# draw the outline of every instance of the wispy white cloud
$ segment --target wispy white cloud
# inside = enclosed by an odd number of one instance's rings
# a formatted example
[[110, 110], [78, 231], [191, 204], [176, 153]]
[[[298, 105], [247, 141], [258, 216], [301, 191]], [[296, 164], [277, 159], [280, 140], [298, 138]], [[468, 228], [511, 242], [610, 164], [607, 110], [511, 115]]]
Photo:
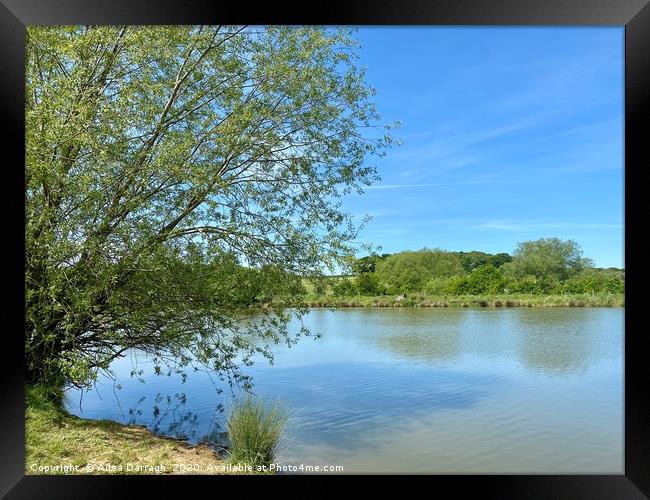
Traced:
[[[422, 144], [410, 147], [406, 144], [390, 155], [396, 158], [427, 158], [428, 160], [452, 157], [475, 144], [494, 139], [536, 126], [552, 113], [544, 112], [499, 125], [492, 125], [476, 128], [472, 130], [452, 133], [441, 131], [434, 139]], [[466, 124], [459, 124], [464, 129], [468, 128]], [[465, 162], [460, 162], [459, 166], [464, 166]]]
[[537, 222], [517, 221], [513, 222], [507, 221], [490, 221], [482, 223], [476, 224], [469, 226], [473, 229], [521, 232], [543, 229], [622, 229], [624, 224], [610, 223], [584, 223], [562, 222]]
[[593, 138], [600, 140], [604, 138], [611, 137], [613, 132], [618, 130], [623, 137], [624, 133], [624, 118], [622, 114], [620, 116], [612, 117], [602, 120], [591, 122], [568, 128], [557, 130], [547, 134], [535, 136], [529, 139], [530, 143], [550, 142], [562, 137], [577, 136], [588, 139]]

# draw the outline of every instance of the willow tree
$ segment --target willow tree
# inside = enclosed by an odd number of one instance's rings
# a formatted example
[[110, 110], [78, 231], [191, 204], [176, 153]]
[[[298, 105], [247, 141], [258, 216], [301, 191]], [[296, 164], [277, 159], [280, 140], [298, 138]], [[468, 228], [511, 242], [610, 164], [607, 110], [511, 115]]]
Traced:
[[[296, 340], [287, 330], [288, 307], [299, 307], [300, 277], [317, 278], [325, 268], [340, 265], [354, 248], [357, 225], [341, 208], [341, 197], [375, 181], [377, 172], [366, 160], [383, 154], [391, 142], [389, 128], [381, 125], [371, 98], [374, 92], [356, 61], [358, 45], [349, 31], [307, 27], [236, 27], [230, 26], [120, 27], [30, 27], [27, 34], [26, 91], [26, 302], [25, 339], [29, 382], [51, 378], [83, 386], [131, 347], [152, 352], [160, 363], [172, 359], [182, 365], [199, 362], [218, 372], [239, 377], [238, 366], [259, 350], [268, 356], [271, 343]], [[261, 287], [259, 301], [266, 305], [266, 318], [247, 319], [235, 311], [232, 295], [250, 279], [252, 269]]]
[[516, 278], [522, 278], [526, 276], [531, 276], [548, 283], [556, 283], [577, 275], [582, 271], [593, 267], [593, 260], [583, 257], [583, 252], [579, 244], [572, 240], [564, 240], [553, 237], [518, 243], [517, 247], [514, 252], [512, 261], [503, 265], [503, 269], [507, 275]]

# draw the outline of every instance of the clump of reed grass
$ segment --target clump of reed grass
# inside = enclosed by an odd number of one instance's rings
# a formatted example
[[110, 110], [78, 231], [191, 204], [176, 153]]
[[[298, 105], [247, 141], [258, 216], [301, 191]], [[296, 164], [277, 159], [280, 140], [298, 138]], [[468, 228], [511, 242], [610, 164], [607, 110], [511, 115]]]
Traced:
[[263, 466], [268, 467], [274, 461], [276, 448], [283, 433], [288, 419], [288, 413], [277, 403], [267, 404], [262, 400], [251, 395], [246, 396], [235, 402], [228, 416], [227, 429], [231, 445], [230, 461], [237, 464], [245, 464], [254, 467]]

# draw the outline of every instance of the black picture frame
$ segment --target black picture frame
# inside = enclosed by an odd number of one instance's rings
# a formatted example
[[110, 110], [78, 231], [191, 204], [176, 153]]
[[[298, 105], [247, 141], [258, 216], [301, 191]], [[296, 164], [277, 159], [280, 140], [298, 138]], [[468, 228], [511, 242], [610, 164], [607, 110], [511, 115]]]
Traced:
[[[297, 6], [283, 9], [276, 3], [253, 5], [200, 0], [184, 3], [167, 0], [48, 0], [0, 0], [0, 103], [5, 124], [3, 155], [5, 182], [4, 217], [5, 237], [5, 272], [16, 273], [5, 287], [5, 311], [11, 322], [5, 323], [1, 366], [3, 390], [0, 417], [2, 452], [0, 456], [0, 495], [9, 498], [105, 498], [128, 495], [136, 484], [146, 483], [148, 495], [155, 496], [155, 488], [167, 493], [172, 485], [187, 487], [191, 480], [157, 476], [137, 477], [25, 476], [24, 387], [24, 345], [20, 330], [20, 312], [24, 307], [24, 274], [17, 262], [24, 261], [24, 218], [20, 220], [20, 205], [24, 206], [24, 125], [24, 45], [26, 24], [212, 24], [217, 23], [292, 24], [544, 25], [625, 25], [625, 238], [626, 296], [625, 329], [625, 473], [620, 475], [532, 476], [429, 476], [436, 496], [445, 487], [453, 488], [454, 496], [469, 492], [501, 498], [547, 498], [632, 499], [650, 497], [650, 399], [644, 367], [648, 353], [643, 349], [645, 332], [641, 327], [642, 294], [634, 293], [644, 281], [644, 271], [634, 249], [642, 248], [638, 229], [643, 229], [641, 171], [650, 164], [646, 134], [650, 104], [650, 7], [647, 0], [473, 0], [331, 1], [312, 5], [313, 11], [303, 10]], [[203, 482], [211, 495], [223, 494], [223, 485], [242, 486], [241, 481], [266, 481], [265, 477], [230, 477], [206, 484], [206, 476], [191, 478]], [[5, 232], [11, 225], [13, 233]]]

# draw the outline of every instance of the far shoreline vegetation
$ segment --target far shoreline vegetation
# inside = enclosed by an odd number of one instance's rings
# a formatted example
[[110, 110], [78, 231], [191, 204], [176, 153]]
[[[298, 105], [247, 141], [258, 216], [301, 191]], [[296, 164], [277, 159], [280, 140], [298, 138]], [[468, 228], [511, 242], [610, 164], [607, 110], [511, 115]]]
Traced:
[[624, 294], [607, 293], [548, 295], [479, 295], [457, 296], [431, 296], [416, 294], [410, 297], [362, 296], [344, 296], [340, 297], [330, 296], [323, 297], [316, 295], [312, 297], [308, 296], [305, 300], [308, 308], [368, 308], [409, 307], [432, 308], [441, 307], [462, 308], [477, 307], [482, 308], [489, 307], [493, 308], [528, 307], [624, 307]]
[[433, 249], [400, 252], [395, 254], [373, 254], [353, 261], [351, 265], [352, 273], [314, 281], [305, 280], [305, 302], [308, 307], [624, 307], [625, 272], [621, 268], [595, 268], [592, 260], [582, 256], [582, 251], [575, 241], [556, 238], [543, 238], [535, 241], [526, 241], [519, 244], [512, 255], [505, 253], [491, 254], [479, 251], [456, 252]]

